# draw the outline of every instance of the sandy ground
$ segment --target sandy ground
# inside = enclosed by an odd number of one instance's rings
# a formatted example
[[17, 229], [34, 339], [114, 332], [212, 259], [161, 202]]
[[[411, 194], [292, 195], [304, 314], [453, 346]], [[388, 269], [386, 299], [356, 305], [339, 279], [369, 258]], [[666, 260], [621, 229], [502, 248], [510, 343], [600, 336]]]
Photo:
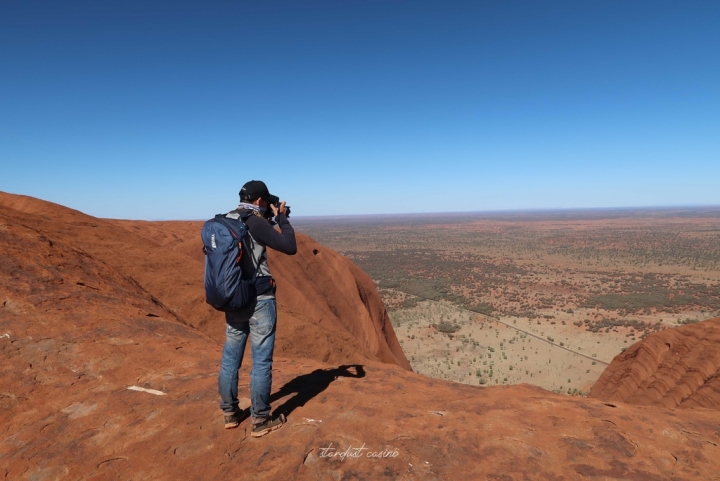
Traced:
[[[573, 325], [578, 319], [587, 318], [589, 313], [581, 309], [573, 313], [555, 312], [555, 319], [532, 319], [503, 316], [496, 318], [484, 316], [460, 308], [448, 302], [422, 301], [412, 308], [390, 311], [391, 320], [404, 352], [416, 372], [432, 377], [470, 384], [492, 385], [530, 383], [556, 392], [585, 395], [610, 361], [625, 349], [640, 340], [639, 335], [629, 328], [618, 328], [617, 331], [594, 333]], [[432, 326], [445, 321], [458, 327], [454, 333], [444, 333]], [[667, 326], [678, 325], [666, 319]]]

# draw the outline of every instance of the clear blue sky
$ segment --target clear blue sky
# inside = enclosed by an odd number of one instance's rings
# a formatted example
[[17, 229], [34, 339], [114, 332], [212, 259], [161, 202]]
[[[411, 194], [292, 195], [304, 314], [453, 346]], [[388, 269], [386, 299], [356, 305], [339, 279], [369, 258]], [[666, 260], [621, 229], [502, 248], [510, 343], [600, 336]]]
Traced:
[[239, 187], [249, 179], [264, 179], [272, 192], [289, 201], [295, 215], [357, 214], [520, 209], [720, 204], [720, 1], [418, 1], [326, 0], [196, 2], [180, 1], [60, 1], [4, 0], [0, 4], [0, 190], [40, 197], [98, 216], [144, 219], [202, 219], [235, 206]]

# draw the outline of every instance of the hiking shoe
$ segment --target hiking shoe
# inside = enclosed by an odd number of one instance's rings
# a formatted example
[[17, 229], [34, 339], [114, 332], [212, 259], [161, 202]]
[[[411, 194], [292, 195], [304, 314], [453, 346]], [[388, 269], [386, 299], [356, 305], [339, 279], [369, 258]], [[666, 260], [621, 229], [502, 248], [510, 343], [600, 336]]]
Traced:
[[284, 414], [280, 414], [279, 416], [274, 419], [268, 418], [264, 422], [254, 425], [251, 433], [252, 437], [260, 437], [273, 431], [281, 427], [285, 423], [286, 419]]
[[224, 418], [224, 425], [225, 429], [230, 429], [238, 427], [243, 418], [244, 411], [238, 409], [231, 413], [225, 413]]

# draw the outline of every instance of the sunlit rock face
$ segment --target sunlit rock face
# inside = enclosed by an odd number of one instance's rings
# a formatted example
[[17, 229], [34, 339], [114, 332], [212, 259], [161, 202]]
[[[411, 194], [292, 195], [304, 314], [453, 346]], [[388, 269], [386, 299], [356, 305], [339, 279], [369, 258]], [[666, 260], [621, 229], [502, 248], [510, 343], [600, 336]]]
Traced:
[[720, 409], [720, 317], [654, 333], [616, 357], [603, 373], [590, 392], [590, 397], [610, 401], [617, 401], [640, 405], [689, 408], [698, 407]]

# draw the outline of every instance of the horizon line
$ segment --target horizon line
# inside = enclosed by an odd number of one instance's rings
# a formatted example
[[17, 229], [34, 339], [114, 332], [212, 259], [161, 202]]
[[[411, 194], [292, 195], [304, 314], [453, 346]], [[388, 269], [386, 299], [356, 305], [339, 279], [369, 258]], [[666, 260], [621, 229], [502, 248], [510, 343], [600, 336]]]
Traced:
[[[511, 215], [534, 214], [585, 213], [615, 213], [670, 212], [680, 210], [687, 210], [691, 211], [706, 210], [720, 214], [720, 204], [686, 204], [684, 205], [645, 206], [603, 207], [565, 207], [543, 208], [529, 208], [459, 211], [438, 211], [383, 213], [349, 214], [292, 215], [292, 219], [299, 220], [361, 219], [368, 218], [419, 217], [427, 215], [445, 215], [455, 217], [465, 215]], [[103, 217], [104, 219], [145, 221], [150, 222], [191, 222], [204, 221], [208, 219], [164, 219], [160, 218], [148, 219], [109, 218]]]
[[720, 204], [686, 204], [682, 205], [644, 206], [602, 207], [561, 207], [539, 208], [522, 208], [456, 211], [435, 211], [413, 212], [381, 213], [355, 214], [299, 215], [292, 217], [305, 219], [314, 218], [337, 218], [381, 216], [387, 217], [406, 216], [417, 216], [429, 214], [461, 215], [470, 214], [505, 214], [575, 212], [592, 211], [599, 212], [622, 211], [668, 211], [680, 209], [699, 209], [720, 210]]

